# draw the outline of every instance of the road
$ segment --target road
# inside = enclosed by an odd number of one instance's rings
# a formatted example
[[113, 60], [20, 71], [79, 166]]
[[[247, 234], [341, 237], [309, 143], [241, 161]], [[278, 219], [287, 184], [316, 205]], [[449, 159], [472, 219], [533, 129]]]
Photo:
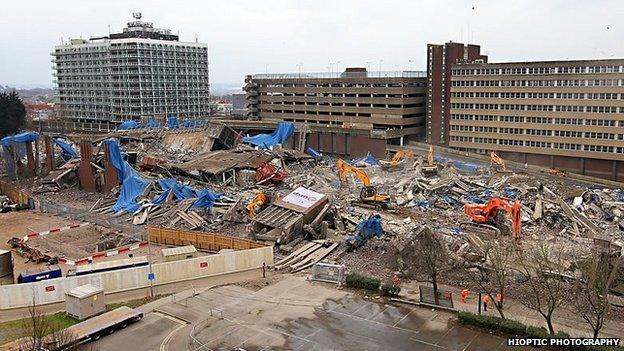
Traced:
[[[238, 347], [248, 350], [277, 349], [292, 350], [448, 350], [507, 350], [504, 338], [475, 331], [456, 324], [453, 313], [416, 307], [410, 308], [381, 303], [373, 299], [366, 299], [338, 289], [331, 285], [311, 282], [302, 277], [288, 276], [277, 283], [257, 290], [231, 285], [211, 289], [184, 300], [163, 305], [145, 317], [144, 321], [130, 326], [125, 330], [106, 337], [94, 344], [100, 349], [122, 349], [132, 343], [132, 351], [153, 350], [231, 350]], [[135, 340], [146, 340], [139, 344]]]

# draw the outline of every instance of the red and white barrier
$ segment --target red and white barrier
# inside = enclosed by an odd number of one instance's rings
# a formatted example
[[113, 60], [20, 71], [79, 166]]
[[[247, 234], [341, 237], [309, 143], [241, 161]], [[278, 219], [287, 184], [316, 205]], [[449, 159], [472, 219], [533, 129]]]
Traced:
[[91, 223], [86, 222], [78, 224], [74, 224], [62, 227], [56, 228], [41, 232], [33, 232], [29, 233], [21, 239], [25, 242], [29, 240], [29, 238], [40, 236], [44, 236], [53, 233], [55, 233], [71, 229], [73, 229], [86, 226], [90, 224]]
[[74, 261], [69, 259], [65, 257], [59, 258], [59, 262], [69, 265], [75, 266], [80, 265], [86, 264], [100, 258], [109, 257], [125, 253], [126, 252], [133, 251], [148, 245], [147, 240], [127, 246], [121, 247], [103, 252], [99, 252], [95, 253], [90, 256], [84, 257]]

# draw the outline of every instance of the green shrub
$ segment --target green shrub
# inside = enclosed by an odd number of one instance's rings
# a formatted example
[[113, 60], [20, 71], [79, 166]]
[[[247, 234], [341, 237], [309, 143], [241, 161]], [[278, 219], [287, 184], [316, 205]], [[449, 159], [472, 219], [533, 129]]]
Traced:
[[541, 327], [528, 326], [526, 329], [526, 335], [531, 338], [546, 338], [551, 337], [549, 333], [545, 328]]
[[496, 331], [500, 329], [500, 325], [503, 319], [497, 317], [481, 315], [481, 316], [468, 312], [459, 311], [458, 318], [459, 322], [463, 324], [472, 325], [493, 331]]
[[499, 330], [504, 333], [517, 336], [523, 335], [526, 333], [526, 329], [527, 329], [525, 325], [517, 321], [508, 319], [505, 319], [500, 322], [500, 326]]
[[391, 283], [386, 283], [381, 286], [382, 295], [385, 296], [389, 296], [394, 297], [398, 296], [401, 290], [400, 286], [396, 286]]
[[363, 289], [371, 291], [378, 291], [381, 283], [380, 280], [372, 277], [362, 275], [358, 273], [349, 273], [346, 277], [346, 283], [347, 287], [350, 287], [359, 289]]

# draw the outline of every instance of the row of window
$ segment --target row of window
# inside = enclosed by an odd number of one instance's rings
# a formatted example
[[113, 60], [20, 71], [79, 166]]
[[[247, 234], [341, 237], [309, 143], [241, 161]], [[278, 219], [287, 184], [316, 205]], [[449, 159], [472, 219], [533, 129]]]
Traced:
[[562, 80], [556, 80], [479, 80], [478, 81], [472, 80], [465, 81], [463, 80], [453, 80], [451, 85], [454, 87], [557, 87], [561, 87], [602, 86], [622, 86], [622, 79], [584, 79]]
[[516, 99], [580, 99], [615, 100], [624, 99], [624, 94], [616, 93], [558, 93], [536, 92], [457, 92], [452, 92], [452, 97], [457, 98], [493, 98]]
[[619, 134], [600, 132], [561, 131], [557, 130], [531, 129], [500, 127], [480, 126], [458, 125], [451, 125], [451, 131], [464, 132], [490, 133], [511, 134], [521, 135], [544, 136], [566, 137], [575, 138], [601, 139], [604, 140], [624, 140], [624, 134]]
[[570, 66], [548, 67], [522, 67], [500, 68], [456, 68], [452, 70], [452, 75], [511, 75], [534, 74], [572, 74], [595, 73], [617, 73], [624, 72], [623, 67], [619, 65], [609, 65], [605, 66]]
[[537, 141], [531, 141], [507, 139], [500, 139], [462, 136], [451, 136], [451, 142], [457, 142], [476, 143], [498, 145], [531, 147], [536, 148], [550, 148], [566, 150], [610, 153], [624, 153], [624, 147], [618, 147], [598, 145], [587, 145], [568, 143], [549, 142]]
[[470, 103], [451, 103], [451, 108], [456, 109], [474, 109], [497, 110], [507, 110], [530, 111], [546, 111], [565, 112], [588, 113], [624, 113], [624, 107], [604, 106], [577, 106], [555, 105], [507, 104]]
[[[469, 120], [478, 121], [501, 122], [526, 123], [545, 124], [581, 125], [602, 126], [613, 127], [617, 124], [615, 120], [594, 119], [570, 118], [533, 117], [515, 116], [478, 115], [464, 114], [451, 114], [451, 119], [456, 120]], [[624, 121], [619, 121], [619, 126], [624, 128]]]

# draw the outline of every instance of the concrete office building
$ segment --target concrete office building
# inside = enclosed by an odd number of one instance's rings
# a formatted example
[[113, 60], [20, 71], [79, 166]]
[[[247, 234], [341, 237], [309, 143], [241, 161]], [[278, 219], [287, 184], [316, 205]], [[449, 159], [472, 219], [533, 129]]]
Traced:
[[616, 180], [624, 181], [624, 60], [589, 60], [585, 61], [564, 61], [488, 64], [458, 64], [453, 66], [450, 108], [450, 147], [485, 153], [491, 150], [499, 151], [503, 157], [511, 160]]
[[427, 45], [427, 111], [425, 139], [429, 144], [449, 145], [450, 113], [451, 83], [452, 65], [461, 62], [487, 62], [487, 56], [480, 53], [480, 46], [449, 42], [442, 45], [430, 44]]
[[120, 121], [130, 119], [138, 120], [148, 116], [164, 117], [170, 115], [188, 118], [206, 117], [209, 113], [209, 84], [207, 44], [192, 42], [180, 42], [177, 34], [172, 34], [170, 30], [155, 28], [152, 23], [141, 21], [141, 14], [137, 13], [134, 21], [130, 22], [123, 32], [90, 39], [72, 39], [68, 43], [57, 46], [51, 54], [53, 57], [55, 82], [58, 87], [58, 110], [61, 117], [85, 121]]
[[[425, 99], [426, 77], [424, 72], [369, 72], [363, 68], [349, 68], [341, 73], [264, 74], [250, 75], [246, 77], [245, 86], [248, 114], [251, 119], [260, 119], [264, 121], [289, 121], [340, 129], [337, 133], [342, 135], [357, 134], [365, 137], [362, 141], [367, 140], [385, 147], [385, 143], [398, 144], [405, 143], [407, 139], [423, 132], [425, 121]], [[341, 145], [345, 143], [349, 148], [349, 141], [345, 139], [328, 141], [328, 143]], [[319, 135], [316, 146], [323, 146], [323, 136]], [[328, 146], [325, 151], [331, 152]], [[312, 146], [316, 142], [313, 137]]]

